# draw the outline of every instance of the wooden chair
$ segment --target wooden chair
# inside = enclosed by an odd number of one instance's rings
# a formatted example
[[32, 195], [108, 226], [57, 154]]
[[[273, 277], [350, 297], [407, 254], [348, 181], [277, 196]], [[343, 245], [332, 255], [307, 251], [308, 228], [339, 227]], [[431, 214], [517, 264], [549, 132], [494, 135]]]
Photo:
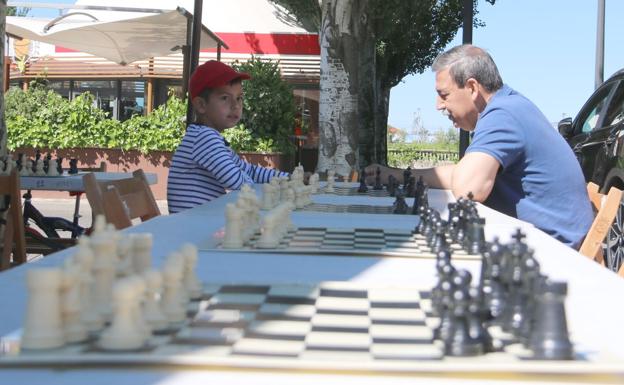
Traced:
[[596, 213], [598, 212], [602, 205], [602, 201], [604, 197], [604, 194], [599, 193], [599, 186], [593, 182], [589, 182], [587, 185], [587, 189], [588, 195], [594, 211]]
[[[588, 189], [592, 203], [597, 210], [596, 216], [579, 250], [580, 253], [599, 263], [604, 265], [604, 258], [602, 248], [602, 244], [607, 235], [610, 228], [617, 214], [622, 198], [623, 192], [617, 188], [611, 187], [606, 197], [598, 192], [597, 185], [590, 182]], [[594, 191], [590, 192], [590, 188]]]
[[104, 215], [108, 223], [114, 224], [117, 229], [121, 229], [132, 226], [132, 219], [139, 218], [144, 221], [160, 215], [161, 214], [144, 173], [141, 169], [133, 172], [133, 176], [129, 178], [111, 181], [98, 181], [93, 173], [85, 174], [83, 180], [86, 194], [92, 210], [93, 216]]
[[6, 215], [0, 215], [0, 218], [4, 217], [3, 223], [0, 222], [0, 233], [4, 233], [0, 257], [0, 270], [4, 270], [14, 265], [21, 264], [26, 262], [26, 245], [24, 231], [24, 224], [22, 212], [21, 196], [19, 175], [15, 169], [9, 176], [0, 176], [0, 197], [6, 197], [4, 201], [9, 203], [3, 210]]

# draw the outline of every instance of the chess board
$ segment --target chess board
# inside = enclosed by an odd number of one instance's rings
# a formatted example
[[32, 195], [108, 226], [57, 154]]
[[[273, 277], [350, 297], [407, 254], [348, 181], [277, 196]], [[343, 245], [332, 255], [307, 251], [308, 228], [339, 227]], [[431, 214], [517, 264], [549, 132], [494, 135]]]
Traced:
[[336, 183], [333, 188], [333, 192], [327, 192], [324, 188], [320, 190], [320, 193], [332, 194], [344, 196], [360, 196], [383, 197], [389, 197], [390, 195], [386, 189], [378, 190], [374, 190], [371, 185], [368, 187], [368, 191], [364, 193], [358, 192], [358, 186], [348, 185]]
[[12, 344], [5, 338], [0, 356], [0, 367], [46, 368], [131, 367], [164, 367], [230, 370], [253, 369], [322, 373], [401, 374], [436, 373], [440, 375], [463, 373], [496, 376], [502, 374], [593, 374], [622, 373], [622, 363], [591, 352], [580, 352], [574, 361], [540, 361], [530, 359], [529, 353], [516, 344], [510, 344], [503, 333], [495, 339], [498, 351], [475, 357], [446, 357], [442, 344], [433, 338], [433, 330], [440, 322], [431, 313], [430, 293], [417, 287], [387, 286], [349, 282], [323, 282], [318, 284], [206, 284], [203, 300], [193, 303], [193, 311], [182, 325], [166, 334], [154, 336], [146, 347], [132, 351], [102, 351], [94, 341], [46, 351], [19, 351], [19, 337]]
[[394, 207], [390, 206], [373, 205], [355, 204], [341, 204], [319, 203], [313, 203], [297, 210], [298, 211], [313, 211], [320, 212], [343, 213], [354, 213], [377, 214], [393, 214]]
[[[226, 249], [221, 247], [224, 232], [220, 231], [216, 233], [211, 241], [197, 245], [199, 249], [205, 251], [222, 251], [268, 253], [325, 255], [391, 257], [419, 258], [432, 259], [436, 257], [428, 245], [425, 237], [412, 231], [403, 229], [346, 228], [307, 227], [301, 227], [289, 232], [281, 241], [277, 248], [265, 249], [256, 247], [256, 243], [260, 236], [260, 232], [256, 232], [242, 249]], [[453, 260], [480, 260], [482, 256], [468, 253], [457, 244], [450, 244]]]

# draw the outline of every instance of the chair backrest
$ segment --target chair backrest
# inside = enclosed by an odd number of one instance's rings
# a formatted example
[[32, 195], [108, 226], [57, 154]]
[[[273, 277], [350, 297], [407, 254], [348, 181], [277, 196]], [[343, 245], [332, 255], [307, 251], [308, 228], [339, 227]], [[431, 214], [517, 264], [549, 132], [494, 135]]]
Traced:
[[158, 207], [146, 177], [142, 170], [136, 170], [131, 178], [122, 179], [110, 181], [98, 181], [93, 173], [85, 174], [83, 180], [86, 194], [92, 210], [94, 217], [98, 215], [104, 215], [108, 223], [113, 223], [118, 230], [132, 225], [132, 219], [139, 218], [144, 221], [154, 217], [160, 215], [160, 211]]
[[[598, 201], [598, 209], [597, 214], [579, 250], [580, 253], [604, 265], [604, 258], [602, 250], [602, 244], [617, 214], [622, 198], [623, 192], [617, 188], [612, 187], [604, 200], [601, 195]], [[588, 189], [589, 192], [589, 184]]]
[[[22, 210], [19, 173], [14, 169], [9, 176], [0, 176], [0, 197], [8, 197], [4, 202], [8, 201], [8, 206], [4, 212], [6, 215], [0, 214], [6, 221], [3, 226], [0, 222], [0, 234], [4, 234], [1, 251], [0, 270], [8, 269], [13, 264], [20, 264], [26, 262], [26, 246], [24, 232], [24, 224]], [[11, 262], [11, 254], [13, 257]]]
[[596, 213], [599, 211], [602, 205], [602, 201], [605, 195], [599, 192], [599, 186], [593, 182], [589, 182], [587, 185], [587, 189], [588, 195], [594, 211]]

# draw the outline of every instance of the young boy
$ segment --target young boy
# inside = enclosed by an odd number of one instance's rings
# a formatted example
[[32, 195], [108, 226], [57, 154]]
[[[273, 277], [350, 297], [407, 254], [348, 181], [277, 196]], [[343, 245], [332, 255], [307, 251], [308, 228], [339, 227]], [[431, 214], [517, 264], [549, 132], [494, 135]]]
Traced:
[[191, 76], [189, 90], [190, 98], [198, 121], [188, 126], [187, 131], [173, 157], [168, 179], [168, 204], [170, 213], [175, 213], [215, 199], [230, 190], [240, 189], [243, 184], [266, 183], [275, 175], [289, 175], [282, 172], [250, 164], [242, 160], [230, 148], [220, 132], [237, 124], [241, 118], [243, 101], [242, 80], [250, 79], [249, 74], [237, 72], [229, 66], [217, 61], [208, 61], [197, 68]]

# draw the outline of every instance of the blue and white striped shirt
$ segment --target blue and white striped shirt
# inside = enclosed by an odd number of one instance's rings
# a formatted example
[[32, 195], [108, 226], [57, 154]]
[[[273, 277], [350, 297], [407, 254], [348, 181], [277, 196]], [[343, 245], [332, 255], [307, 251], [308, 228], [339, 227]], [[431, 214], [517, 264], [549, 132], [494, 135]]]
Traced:
[[188, 127], [185, 135], [173, 156], [169, 171], [167, 191], [169, 213], [175, 213], [193, 207], [212, 200], [226, 193], [226, 189], [231, 190], [240, 189], [243, 184], [266, 183], [275, 175], [288, 175], [288, 174], [248, 163], [240, 159], [238, 155], [229, 148], [224, 139], [217, 130], [203, 125], [192, 124]]

